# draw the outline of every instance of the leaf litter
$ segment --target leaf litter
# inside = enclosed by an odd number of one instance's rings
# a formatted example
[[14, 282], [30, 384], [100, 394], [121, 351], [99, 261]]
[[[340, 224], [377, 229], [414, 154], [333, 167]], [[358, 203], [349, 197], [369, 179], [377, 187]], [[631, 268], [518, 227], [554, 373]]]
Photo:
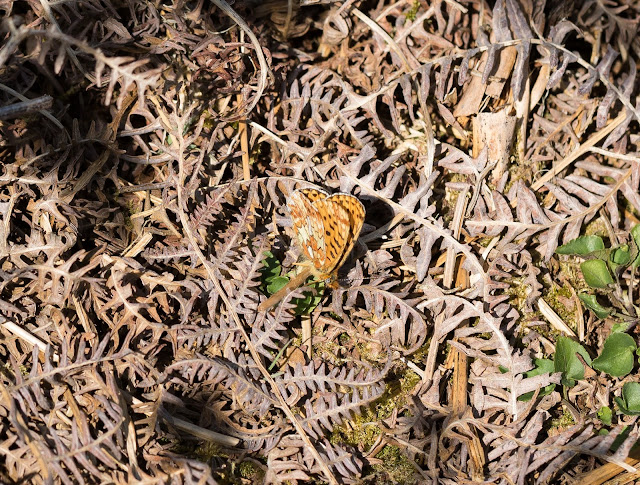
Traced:
[[[638, 457], [632, 447], [639, 436], [636, 408], [638, 265], [617, 266], [603, 288], [590, 293], [577, 257], [555, 253], [581, 236], [602, 236], [616, 252], [631, 245], [640, 218], [637, 87], [639, 4], [632, 2], [437, 1], [323, 2], [117, 2], [98, 0], [89, 2], [4, 2], [0, 27], [0, 354], [2, 358], [0, 413], [0, 480], [5, 483], [464, 483], [600, 483], [608, 479], [631, 480]], [[286, 208], [287, 195], [303, 186], [356, 195], [367, 209], [363, 230], [335, 285], [304, 284], [267, 312], [257, 306], [290, 277], [301, 256]], [[616, 367], [616, 348], [607, 337], [625, 323], [624, 371], [611, 375], [600, 369]]]

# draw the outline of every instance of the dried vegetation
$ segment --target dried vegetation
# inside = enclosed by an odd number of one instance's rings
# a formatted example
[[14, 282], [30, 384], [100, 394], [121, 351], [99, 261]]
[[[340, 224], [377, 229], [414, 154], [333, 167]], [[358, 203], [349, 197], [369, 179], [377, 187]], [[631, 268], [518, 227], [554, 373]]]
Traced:
[[[163, 2], [102, 0], [5, 2], [1, 2], [0, 81], [0, 328], [0, 480], [4, 483], [443, 483], [557, 483], [621, 472], [639, 433], [635, 417], [616, 413], [608, 424], [597, 413], [620, 395], [623, 380], [592, 371], [573, 387], [561, 386], [560, 373], [531, 373], [535, 358], [553, 357], [558, 332], [549, 315], [560, 315], [591, 355], [597, 355], [610, 328], [582, 307], [576, 296], [582, 282], [574, 259], [554, 255], [556, 248], [582, 234], [597, 233], [616, 241], [638, 222], [640, 177], [636, 65], [639, 3], [628, 0], [543, 2], [529, 0], [328, 2]], [[367, 208], [367, 220], [353, 256], [341, 270], [342, 286], [308, 300], [309, 312], [300, 312], [303, 287], [269, 312], [256, 311], [265, 294], [267, 273], [291, 270], [299, 254], [286, 214], [286, 194], [303, 185], [356, 194]], [[619, 276], [637, 302], [638, 291], [632, 268]]]

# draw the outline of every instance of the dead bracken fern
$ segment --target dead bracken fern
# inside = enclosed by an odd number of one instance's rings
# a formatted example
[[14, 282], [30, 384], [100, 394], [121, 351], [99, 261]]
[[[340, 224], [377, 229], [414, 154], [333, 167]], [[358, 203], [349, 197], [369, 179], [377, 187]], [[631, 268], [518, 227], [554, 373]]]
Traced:
[[[166, 2], [42, 2], [0, 2], [0, 268], [0, 481], [4, 483], [481, 483], [563, 483], [607, 477], [629, 480], [637, 460], [638, 419], [618, 404], [636, 373], [616, 377], [589, 366], [618, 320], [596, 318], [578, 299], [586, 284], [575, 260], [556, 254], [558, 247], [588, 233], [633, 247], [629, 232], [640, 220], [640, 152], [637, 67], [640, 3], [623, 1], [543, 2], [524, 0], [413, 2]], [[307, 281], [265, 312], [258, 306], [294, 276], [302, 253], [287, 208], [288, 195], [301, 187], [356, 195], [367, 211], [363, 228], [335, 283]], [[635, 338], [639, 297], [637, 267], [618, 268], [614, 288], [603, 288], [598, 297], [628, 295], [626, 332]], [[559, 319], [581, 347], [578, 377], [571, 380], [561, 364]]]

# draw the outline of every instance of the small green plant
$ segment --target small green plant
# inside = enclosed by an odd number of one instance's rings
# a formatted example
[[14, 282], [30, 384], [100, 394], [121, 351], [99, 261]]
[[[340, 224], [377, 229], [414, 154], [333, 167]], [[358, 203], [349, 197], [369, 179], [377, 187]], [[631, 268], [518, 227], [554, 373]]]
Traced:
[[[584, 378], [585, 368], [583, 362], [590, 366], [592, 362], [590, 356], [582, 345], [566, 337], [559, 337], [556, 343], [556, 352], [554, 356], [554, 367], [556, 372], [562, 372], [562, 384], [567, 387], [573, 387], [576, 383], [576, 381]], [[583, 358], [581, 360], [578, 355]]]
[[[632, 337], [625, 333], [615, 332], [608, 337], [599, 356], [592, 360], [584, 347], [579, 343], [567, 337], [559, 337], [556, 343], [556, 351], [552, 360], [546, 359], [535, 359], [535, 368], [525, 373], [526, 377], [531, 377], [542, 374], [558, 372], [562, 373], [561, 382], [565, 390], [575, 385], [578, 380], [585, 379], [585, 365], [614, 377], [624, 377], [630, 374], [633, 370], [636, 354], [640, 355], [640, 350]], [[640, 383], [627, 383], [623, 388], [623, 398], [615, 398], [621, 413], [626, 414], [640, 413]], [[539, 391], [539, 397], [551, 393], [556, 385], [552, 383]], [[534, 396], [533, 391], [518, 396], [519, 401], [528, 401]], [[606, 410], [602, 410], [603, 414], [600, 419], [606, 424], [607, 418]]]
[[[556, 350], [553, 363], [556, 372], [562, 372], [562, 384], [567, 387], [572, 387], [579, 380], [584, 378], [585, 365], [614, 377], [625, 377], [632, 372], [635, 362], [635, 355], [640, 352], [635, 341], [629, 334], [614, 332], [605, 341], [602, 352], [592, 361], [583, 346], [567, 337], [560, 337], [556, 344]], [[630, 382], [624, 384], [621, 397], [615, 397], [615, 401], [621, 413], [627, 415], [640, 415], [640, 383]], [[604, 424], [611, 423], [612, 413], [611, 408], [605, 407], [599, 411], [598, 416]]]
[[[287, 284], [291, 278], [295, 276], [295, 269], [281, 276], [282, 269], [280, 261], [268, 250], [264, 254], [263, 264], [260, 290], [267, 296], [275, 294]], [[326, 285], [325, 282], [317, 281], [309, 285], [316, 290], [315, 292], [309, 291], [305, 291], [302, 297], [294, 298], [290, 299], [295, 305], [294, 313], [297, 315], [308, 315], [315, 309], [320, 302]]]
[[[549, 359], [535, 359], [534, 362], [535, 366], [532, 370], [525, 372], [525, 378], [534, 377], [543, 374], [556, 372], [554, 362]], [[550, 384], [541, 389], [538, 395], [538, 399], [550, 393], [555, 389], [555, 384]], [[527, 401], [531, 400], [535, 393], [534, 390], [518, 396], [518, 401]]]
[[635, 362], [635, 355], [638, 351], [637, 344], [632, 337], [624, 333], [617, 332], [610, 335], [605, 341], [602, 352], [592, 361], [584, 347], [580, 344], [567, 337], [559, 337], [556, 346], [556, 352], [554, 356], [554, 366], [555, 372], [563, 372], [562, 384], [571, 388], [576, 381], [584, 378], [584, 364], [614, 377], [625, 377], [632, 372]]
[[634, 363], [634, 354], [637, 349], [636, 341], [629, 335], [625, 333], [612, 333], [606, 340], [602, 352], [597, 358], [593, 360], [593, 368], [600, 371], [615, 377], [622, 377], [630, 374], [633, 369]]
[[613, 413], [612, 409], [608, 406], [603, 406], [598, 410], [597, 415], [604, 425], [608, 426], [612, 426]]
[[634, 382], [628, 382], [623, 385], [622, 392], [622, 396], [614, 398], [621, 412], [626, 415], [640, 415], [640, 383]]
[[[631, 229], [628, 243], [606, 248], [602, 237], [595, 235], [583, 236], [573, 240], [557, 248], [556, 253], [563, 255], [575, 255], [586, 259], [579, 265], [585, 282], [592, 291], [583, 292], [578, 295], [584, 306], [592, 311], [598, 318], [603, 319], [610, 316], [619, 321], [614, 327], [614, 331], [626, 331], [630, 325], [636, 322], [640, 308], [633, 303], [634, 279], [633, 274], [640, 264], [640, 224]], [[631, 282], [625, 293], [621, 276], [627, 268], [631, 268], [632, 274]]]

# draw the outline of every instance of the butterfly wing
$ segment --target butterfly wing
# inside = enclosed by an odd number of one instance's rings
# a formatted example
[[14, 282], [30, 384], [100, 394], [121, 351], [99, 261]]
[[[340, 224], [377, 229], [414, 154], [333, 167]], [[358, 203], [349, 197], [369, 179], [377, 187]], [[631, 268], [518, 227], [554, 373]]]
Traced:
[[319, 199], [312, 204], [323, 220], [326, 258], [323, 265], [320, 269], [325, 273], [329, 274], [342, 265], [348, 256], [359, 235], [364, 221], [365, 213], [364, 206], [356, 197], [346, 194], [335, 194], [323, 199]]
[[316, 268], [321, 268], [325, 265], [326, 257], [325, 235], [324, 222], [322, 216], [314, 206], [312, 201], [320, 201], [328, 195], [324, 192], [313, 189], [295, 190], [289, 197], [287, 204], [292, 221], [294, 231], [297, 235], [300, 246], [308, 259], [313, 263]]
[[308, 200], [312, 203], [322, 199], [326, 199], [329, 195], [328, 193], [322, 190], [317, 189], [313, 188], [307, 188], [303, 189], [299, 189], [294, 192], [298, 192], [306, 196]]
[[365, 209], [360, 200], [353, 196], [346, 194], [336, 194], [330, 197], [332, 201], [339, 204], [345, 209], [349, 216], [350, 225], [349, 238], [342, 254], [342, 258], [337, 263], [335, 267], [338, 268], [344, 264], [359, 236], [365, 219]]

